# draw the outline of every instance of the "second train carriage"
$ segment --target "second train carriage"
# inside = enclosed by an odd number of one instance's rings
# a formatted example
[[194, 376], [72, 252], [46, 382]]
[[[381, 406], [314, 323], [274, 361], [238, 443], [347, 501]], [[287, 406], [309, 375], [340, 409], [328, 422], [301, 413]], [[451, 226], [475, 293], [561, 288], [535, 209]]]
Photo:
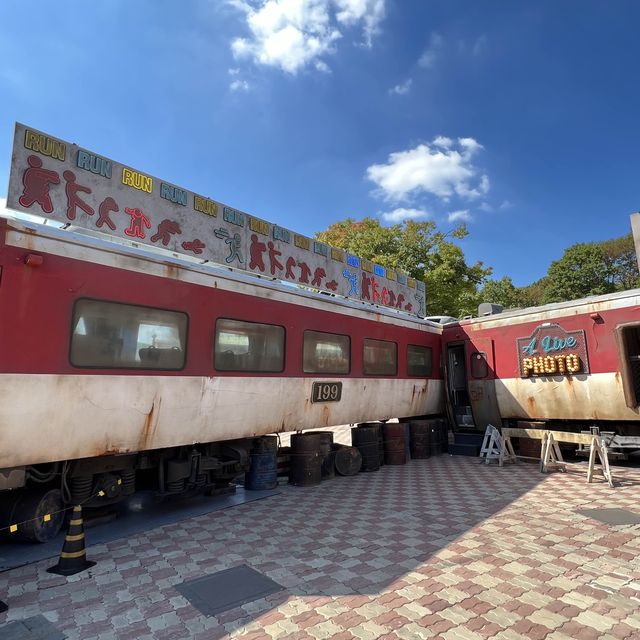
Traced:
[[[441, 326], [390, 310], [374, 307], [179, 258], [40, 225], [3, 218], [0, 227], [0, 503], [14, 520], [54, 510], [61, 500], [92, 505], [113, 502], [133, 491], [137, 479], [157, 486], [161, 492], [178, 494], [228, 481], [245, 465], [250, 438], [262, 434], [405, 416], [437, 414], [443, 410], [443, 383], [439, 368]], [[40, 523], [26, 534], [42, 539], [49, 537], [60, 522]]]
[[543, 421], [560, 429], [581, 430], [594, 425], [621, 435], [640, 436], [640, 289], [514, 311], [443, 324], [443, 358], [446, 365], [446, 392], [451, 421], [457, 428], [474, 427], [483, 430], [487, 424], [501, 425], [516, 421]]

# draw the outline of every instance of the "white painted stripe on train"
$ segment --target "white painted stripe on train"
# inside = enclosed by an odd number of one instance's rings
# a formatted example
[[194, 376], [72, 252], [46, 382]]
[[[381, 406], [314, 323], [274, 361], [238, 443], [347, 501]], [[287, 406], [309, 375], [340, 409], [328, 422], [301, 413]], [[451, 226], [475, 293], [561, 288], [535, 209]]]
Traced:
[[122, 453], [194, 443], [233, 439], [278, 431], [324, 427], [377, 419], [440, 413], [443, 408], [443, 384], [441, 380], [354, 378], [343, 378], [342, 401], [317, 405], [310, 402], [312, 382], [329, 378], [149, 376], [129, 375], [61, 375], [1, 374], [0, 382], [0, 468], [101, 455], [105, 453]]

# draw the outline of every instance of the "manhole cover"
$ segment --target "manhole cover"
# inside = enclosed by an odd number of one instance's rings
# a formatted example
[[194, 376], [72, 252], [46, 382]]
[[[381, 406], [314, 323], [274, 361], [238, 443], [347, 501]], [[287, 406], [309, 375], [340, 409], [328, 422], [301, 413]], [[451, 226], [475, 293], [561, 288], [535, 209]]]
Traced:
[[606, 524], [615, 525], [631, 525], [640, 524], [640, 515], [639, 515], [627, 510], [618, 508], [611, 508], [607, 509], [597, 509], [579, 510], [578, 513], [584, 516], [597, 520]]
[[212, 575], [185, 582], [175, 587], [189, 602], [203, 614], [208, 616], [212, 616], [285, 589], [282, 586], [246, 565], [241, 566], [221, 571]]
[[0, 628], [0, 637], [4, 640], [65, 640], [66, 636], [62, 633], [46, 618], [42, 615], [37, 615], [23, 620], [10, 622]]

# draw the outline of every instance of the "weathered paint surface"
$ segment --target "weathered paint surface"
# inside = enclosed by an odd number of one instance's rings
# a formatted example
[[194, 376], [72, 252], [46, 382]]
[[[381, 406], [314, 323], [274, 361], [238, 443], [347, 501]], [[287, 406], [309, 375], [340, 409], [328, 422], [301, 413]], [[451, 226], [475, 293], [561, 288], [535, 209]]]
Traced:
[[[640, 289], [615, 294], [521, 310], [444, 325], [443, 344], [468, 341], [469, 349], [489, 351], [484, 346], [487, 340], [492, 340], [495, 350], [486, 384], [494, 383], [501, 419], [640, 421], [640, 413], [637, 407], [628, 407], [623, 386], [622, 364], [627, 356], [621, 350], [616, 339], [617, 327], [629, 323], [640, 322]], [[536, 331], [552, 324], [557, 324], [566, 332], [578, 332], [583, 336], [589, 373], [572, 373], [524, 376], [520, 367], [519, 350], [523, 339], [534, 335]], [[469, 391], [474, 394], [472, 401], [475, 417], [477, 406], [486, 398], [490, 401], [490, 394], [478, 392], [478, 384], [469, 373]]]
[[442, 411], [442, 380], [400, 380], [351, 378], [343, 380], [342, 401], [333, 403], [310, 403], [312, 383], [325, 378], [276, 378], [95, 375], [31, 375], [5, 374], [0, 376], [0, 420], [2, 440], [0, 451], [0, 468], [197, 443], [233, 439], [283, 431], [331, 426], [353, 422], [413, 415], [434, 414]]
[[510, 378], [496, 380], [496, 393], [502, 418], [535, 419], [588, 420], [640, 420], [640, 411], [626, 406], [619, 372], [610, 372], [571, 377], [535, 378]]

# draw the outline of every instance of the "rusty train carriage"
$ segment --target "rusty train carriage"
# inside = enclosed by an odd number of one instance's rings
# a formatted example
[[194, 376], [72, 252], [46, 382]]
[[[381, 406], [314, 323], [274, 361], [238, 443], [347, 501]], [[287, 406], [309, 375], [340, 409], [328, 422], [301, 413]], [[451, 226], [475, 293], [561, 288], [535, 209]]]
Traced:
[[[443, 410], [443, 384], [439, 366], [441, 327], [408, 315], [286, 285], [131, 244], [116, 243], [46, 226], [3, 218], [0, 230], [0, 377], [0, 429], [0, 502], [4, 519], [24, 519], [53, 509], [61, 501], [94, 505], [118, 501], [140, 484], [156, 486], [163, 493], [181, 494], [226, 483], [245, 467], [251, 438], [262, 434], [402, 416], [437, 414]], [[28, 533], [37, 539], [47, 539], [59, 521]]]
[[447, 364], [446, 386], [447, 402], [452, 422], [459, 427], [483, 428], [488, 424], [500, 425], [509, 421], [526, 420], [547, 421], [567, 429], [577, 429], [597, 425], [624, 435], [640, 435], [640, 289], [614, 294], [502, 313], [445, 324], [443, 330], [443, 356]]

